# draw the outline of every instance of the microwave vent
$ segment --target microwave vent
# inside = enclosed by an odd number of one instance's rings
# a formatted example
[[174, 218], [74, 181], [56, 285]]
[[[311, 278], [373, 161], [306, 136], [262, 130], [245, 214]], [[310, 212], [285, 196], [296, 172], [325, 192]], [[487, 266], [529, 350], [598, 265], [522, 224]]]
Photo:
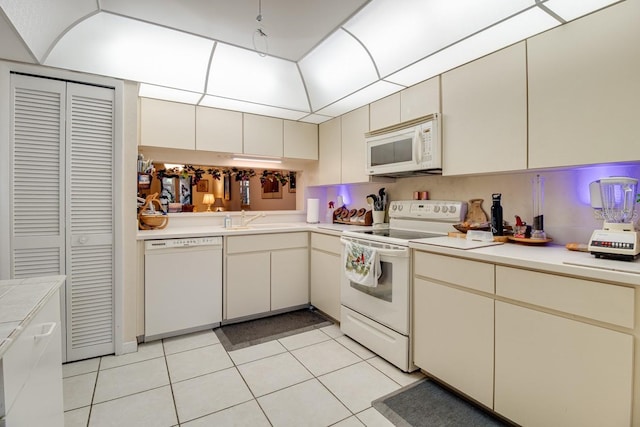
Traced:
[[372, 137], [389, 133], [413, 127], [429, 121], [437, 120], [439, 115], [438, 113], [434, 113], [411, 120], [375, 130], [365, 133], [365, 137]]

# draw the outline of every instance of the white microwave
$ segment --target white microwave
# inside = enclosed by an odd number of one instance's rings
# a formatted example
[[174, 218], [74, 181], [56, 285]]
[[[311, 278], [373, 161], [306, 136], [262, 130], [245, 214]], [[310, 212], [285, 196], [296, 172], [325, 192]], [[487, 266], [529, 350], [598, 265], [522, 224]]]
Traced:
[[376, 175], [398, 177], [419, 174], [441, 174], [442, 158], [441, 139], [439, 131], [439, 114], [435, 113], [418, 119], [370, 132], [365, 134], [366, 146], [366, 170], [369, 175]]

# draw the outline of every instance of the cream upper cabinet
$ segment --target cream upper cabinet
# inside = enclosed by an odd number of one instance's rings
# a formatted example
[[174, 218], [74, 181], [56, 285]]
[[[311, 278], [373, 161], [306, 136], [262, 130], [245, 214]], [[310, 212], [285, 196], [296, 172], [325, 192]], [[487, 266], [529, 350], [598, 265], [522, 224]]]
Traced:
[[250, 114], [244, 114], [244, 153], [248, 154], [278, 157], [283, 157], [283, 120], [281, 119]]
[[196, 107], [192, 105], [146, 98], [140, 98], [140, 145], [191, 150], [195, 149], [195, 127]]
[[522, 170], [527, 168], [527, 79], [525, 42], [521, 42], [453, 70], [442, 75], [443, 155], [443, 175], [458, 175], [504, 171]]
[[640, 159], [637, 126], [640, 114], [640, 55], [638, 44], [640, 37], [640, 26], [637, 21], [640, 14], [640, 1], [626, 1], [594, 14], [541, 34], [528, 40], [529, 118], [529, 167], [537, 168], [636, 160]]
[[399, 123], [401, 121], [400, 116], [400, 108], [401, 96], [399, 92], [374, 102], [370, 104], [370, 130], [376, 130]]
[[243, 147], [243, 114], [239, 112], [198, 106], [196, 109], [196, 142], [195, 146], [197, 150], [233, 153], [242, 153]]
[[319, 156], [317, 185], [328, 185], [341, 183], [341, 165], [342, 161], [341, 156], [341, 116], [324, 122], [319, 125]]
[[342, 127], [341, 131], [342, 141], [341, 154], [342, 152], [341, 179], [342, 183], [346, 183], [369, 182], [369, 177], [366, 171], [366, 150], [364, 134], [369, 131], [369, 106], [367, 105], [342, 115]]
[[400, 92], [400, 122], [404, 122], [437, 112], [441, 112], [440, 95], [440, 75], [405, 89]]
[[284, 120], [284, 126], [283, 130], [284, 134], [284, 158], [318, 160], [318, 126], [314, 124]]

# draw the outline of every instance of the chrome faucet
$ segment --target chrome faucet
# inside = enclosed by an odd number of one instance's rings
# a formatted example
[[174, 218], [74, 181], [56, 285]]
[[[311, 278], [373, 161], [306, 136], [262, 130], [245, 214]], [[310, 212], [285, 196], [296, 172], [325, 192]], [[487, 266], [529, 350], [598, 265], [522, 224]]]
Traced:
[[247, 219], [244, 210], [242, 210], [241, 213], [241, 226], [246, 226], [253, 221], [261, 217], [265, 217], [266, 215], [265, 213], [261, 213]]

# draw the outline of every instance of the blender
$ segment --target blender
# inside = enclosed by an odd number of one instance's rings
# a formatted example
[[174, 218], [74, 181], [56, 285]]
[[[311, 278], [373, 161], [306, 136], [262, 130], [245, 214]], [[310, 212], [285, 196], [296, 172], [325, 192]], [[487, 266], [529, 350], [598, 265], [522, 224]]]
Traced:
[[638, 179], [626, 177], [612, 177], [601, 179], [590, 184], [591, 200], [592, 207], [601, 209], [604, 222], [602, 230], [594, 230], [589, 243], [588, 250], [597, 258], [608, 258], [626, 260], [633, 260], [640, 252], [640, 236], [634, 225], [637, 215], [635, 208], [637, 193]]

